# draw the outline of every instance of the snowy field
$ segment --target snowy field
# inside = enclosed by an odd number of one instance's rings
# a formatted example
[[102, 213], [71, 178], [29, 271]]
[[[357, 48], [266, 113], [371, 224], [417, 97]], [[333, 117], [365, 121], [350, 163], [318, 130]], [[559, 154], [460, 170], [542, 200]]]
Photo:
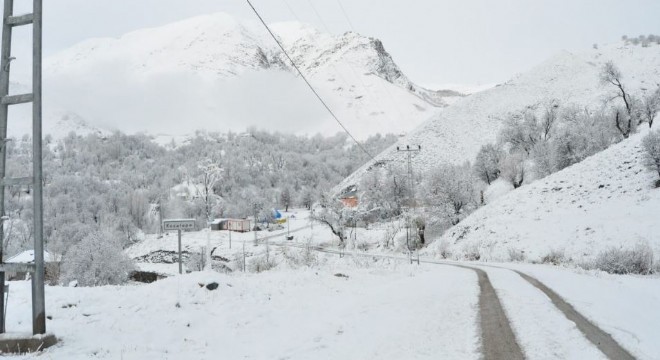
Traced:
[[[478, 288], [475, 275], [469, 271], [445, 267], [420, 267], [394, 264], [359, 266], [352, 260], [344, 260], [323, 269], [277, 270], [256, 275], [205, 273], [193, 273], [145, 285], [86, 288], [50, 287], [46, 289], [48, 329], [61, 339], [58, 345], [45, 351], [42, 356], [55, 359], [338, 359], [477, 359], [479, 343], [476, 312]], [[11, 284], [12, 292], [9, 305], [8, 328], [12, 331], [29, 331], [29, 282], [16, 282]], [[215, 292], [199, 285], [217, 281], [219, 287]], [[334, 276], [340, 272], [349, 278]]]
[[[270, 254], [280, 261], [276, 268], [260, 273], [232, 273], [198, 272], [172, 277], [150, 284], [80, 288], [54, 286], [46, 288], [48, 330], [60, 337], [60, 343], [38, 356], [55, 359], [239, 359], [476, 359], [481, 357], [477, 277], [473, 271], [440, 264], [409, 265], [406, 261], [377, 258], [365, 253], [357, 257], [318, 253], [315, 265], [294, 267], [281, 260], [283, 248], [274, 246]], [[544, 282], [591, 321], [609, 333], [638, 359], [659, 359], [660, 316], [656, 310], [660, 299], [660, 277], [616, 276], [599, 272], [539, 265], [491, 264], [521, 270]], [[482, 267], [487, 272], [527, 359], [601, 359], [605, 358], [551, 302], [545, 295], [511, 271], [478, 263], [460, 263]], [[30, 332], [30, 282], [12, 282], [8, 313], [8, 329], [12, 332]], [[219, 287], [212, 291], [204, 286], [216, 281]], [[28, 359], [32, 356], [17, 356], [16, 359]]]

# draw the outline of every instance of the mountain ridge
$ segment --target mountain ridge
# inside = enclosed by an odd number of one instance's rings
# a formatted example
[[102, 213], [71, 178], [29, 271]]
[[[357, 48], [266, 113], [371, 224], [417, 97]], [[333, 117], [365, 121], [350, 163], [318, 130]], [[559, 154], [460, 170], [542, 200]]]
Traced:
[[[133, 31], [116, 38], [103, 38], [87, 40], [46, 59], [45, 68], [58, 104], [104, 125], [125, 125], [129, 132], [149, 131], [152, 127], [179, 122], [178, 118], [186, 116], [195, 129], [217, 131], [227, 128], [236, 131], [245, 130], [245, 123], [265, 124], [267, 130], [298, 131], [311, 134], [318, 132], [330, 134], [341, 130], [304, 87], [284, 55], [265, 31], [251, 21], [241, 21], [223, 13], [195, 17], [158, 27]], [[272, 24], [272, 28], [297, 65], [356, 137], [365, 138], [376, 133], [404, 133], [464, 94], [453, 91], [435, 91], [426, 89], [410, 81], [396, 64], [380, 40], [352, 32], [336, 35], [324, 33], [306, 24], [289, 22]], [[125, 107], [136, 111], [121, 111], [104, 99], [115, 99]], [[155, 92], [162, 98], [171, 98], [174, 103], [150, 100]], [[272, 116], [284, 119], [281, 128], [273, 125]], [[172, 125], [172, 134], [185, 131], [182, 126]], [[112, 118], [131, 119], [120, 123]], [[238, 105], [239, 99], [250, 99]]]
[[574, 105], [595, 110], [603, 107], [610, 89], [600, 84], [599, 73], [605, 62], [612, 61], [622, 70], [624, 84], [631, 93], [643, 93], [655, 89], [660, 83], [660, 44], [644, 47], [620, 43], [577, 52], [563, 51], [524, 73], [518, 74], [505, 83], [460, 99], [411, 131], [396, 144], [377, 156], [342, 182], [335, 190], [339, 193], [359, 183], [374, 165], [384, 161], [405, 162], [404, 155], [396, 151], [397, 146], [422, 145], [422, 151], [413, 156], [413, 167], [416, 172], [426, 172], [439, 163], [461, 164], [467, 161], [473, 161], [480, 147], [485, 144], [494, 142], [505, 118], [517, 112], [542, 108], [544, 104], [555, 101], [563, 106]]

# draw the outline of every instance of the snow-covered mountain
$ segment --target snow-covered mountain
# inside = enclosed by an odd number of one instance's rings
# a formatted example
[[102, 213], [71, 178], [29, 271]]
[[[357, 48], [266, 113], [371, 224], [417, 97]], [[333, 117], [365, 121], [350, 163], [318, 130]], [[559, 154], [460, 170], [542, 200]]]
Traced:
[[640, 244], [648, 244], [656, 255], [660, 256], [660, 224], [657, 220], [660, 203], [660, 189], [655, 188], [658, 174], [643, 167], [641, 140], [648, 128], [641, 133], [566, 169], [507, 194], [476, 211], [456, 226], [450, 229], [436, 245], [442, 243], [459, 257], [473, 245], [491, 259], [508, 260], [508, 250], [525, 251], [525, 256], [530, 260], [537, 260], [555, 250], [577, 262], [592, 259], [601, 252], [613, 247], [630, 249]]
[[[55, 138], [61, 138], [72, 132], [78, 135], [84, 136], [89, 134], [106, 135], [109, 131], [91, 125], [83, 118], [74, 112], [53, 106], [45, 106], [42, 115], [42, 128], [44, 135], [48, 134]], [[24, 135], [32, 135], [32, 107], [31, 102], [10, 107], [8, 123], [8, 136], [18, 138]], [[10, 85], [10, 94], [30, 93], [32, 89], [21, 84], [12, 82]]]
[[[631, 93], [639, 94], [654, 90], [660, 83], [660, 45], [654, 44], [647, 47], [636, 45], [627, 45], [623, 42], [579, 52], [564, 51], [525, 73], [516, 76], [505, 83], [460, 99], [419, 126], [393, 146], [376, 157], [376, 161], [399, 161], [403, 163], [405, 154], [397, 153], [396, 146], [421, 145], [422, 149], [413, 159], [414, 170], [423, 172], [440, 162], [460, 163], [473, 161], [480, 147], [484, 144], [495, 141], [503, 119], [509, 114], [532, 108], [542, 107], [546, 103], [555, 100], [564, 105], [570, 104], [591, 108], [601, 107], [611, 89], [599, 84], [599, 73], [606, 62], [611, 61], [622, 71], [624, 84]], [[361, 178], [374, 166], [374, 160], [359, 169], [338, 187], [340, 191], [360, 182]]]
[[[139, 30], [116, 38], [91, 39], [46, 59], [44, 74], [53, 103], [93, 120], [95, 125], [129, 131], [187, 133], [200, 129], [215, 131], [233, 130], [240, 131], [251, 125], [261, 128], [302, 133], [334, 133], [341, 130], [305, 86], [279, 48], [262, 27], [251, 21], [238, 20], [227, 14], [219, 13], [197, 17], [155, 28]], [[273, 23], [272, 28], [296, 63], [328, 102], [331, 108], [356, 136], [362, 138], [378, 132], [405, 133], [463, 94], [449, 90], [434, 91], [425, 89], [411, 82], [398, 67], [379, 40], [350, 32], [337, 36], [324, 33], [301, 23]]]

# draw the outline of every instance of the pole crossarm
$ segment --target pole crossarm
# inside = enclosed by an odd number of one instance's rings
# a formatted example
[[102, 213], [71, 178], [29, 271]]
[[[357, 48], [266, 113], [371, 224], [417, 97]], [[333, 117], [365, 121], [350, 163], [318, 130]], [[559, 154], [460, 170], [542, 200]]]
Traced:
[[11, 16], [7, 17], [6, 21], [7, 25], [14, 26], [20, 26], [25, 25], [32, 24], [34, 20], [34, 14], [29, 13], [31, 14], [26, 14], [14, 16]]

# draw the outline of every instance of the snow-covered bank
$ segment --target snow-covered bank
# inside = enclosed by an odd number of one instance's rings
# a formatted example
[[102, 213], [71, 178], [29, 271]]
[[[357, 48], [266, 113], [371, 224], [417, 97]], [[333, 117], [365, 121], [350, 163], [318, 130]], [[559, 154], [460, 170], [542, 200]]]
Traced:
[[[346, 262], [325, 269], [292, 271], [282, 270], [253, 275], [225, 275], [213, 273], [197, 273], [171, 278], [148, 285], [88, 288], [47, 287], [48, 330], [60, 337], [59, 345], [45, 351], [44, 355], [56, 359], [86, 359], [90, 358], [123, 359], [277, 359], [391, 359], [414, 358], [477, 359], [479, 345], [476, 312], [478, 288], [475, 277], [470, 271], [441, 267], [376, 266], [369, 269], [358, 269]], [[29, 331], [29, 282], [12, 283], [8, 322], [9, 331]], [[200, 285], [216, 281], [220, 287], [213, 292]], [[333, 276], [339, 272], [346, 274], [348, 278]]]
[[508, 261], [510, 257], [510, 251], [519, 254], [524, 251], [524, 257], [528, 260], [539, 260], [553, 251], [577, 263], [593, 260], [600, 252], [613, 248], [630, 249], [641, 243], [649, 245], [655, 255], [656, 259], [660, 258], [660, 224], [657, 219], [660, 202], [660, 190], [654, 186], [658, 174], [644, 168], [640, 143], [646, 130], [628, 139], [575, 165], [511, 192], [476, 211], [456, 226], [450, 229], [435, 244], [436, 254], [441, 246], [449, 250], [454, 257], [461, 258], [468, 251], [479, 251], [482, 260]]

